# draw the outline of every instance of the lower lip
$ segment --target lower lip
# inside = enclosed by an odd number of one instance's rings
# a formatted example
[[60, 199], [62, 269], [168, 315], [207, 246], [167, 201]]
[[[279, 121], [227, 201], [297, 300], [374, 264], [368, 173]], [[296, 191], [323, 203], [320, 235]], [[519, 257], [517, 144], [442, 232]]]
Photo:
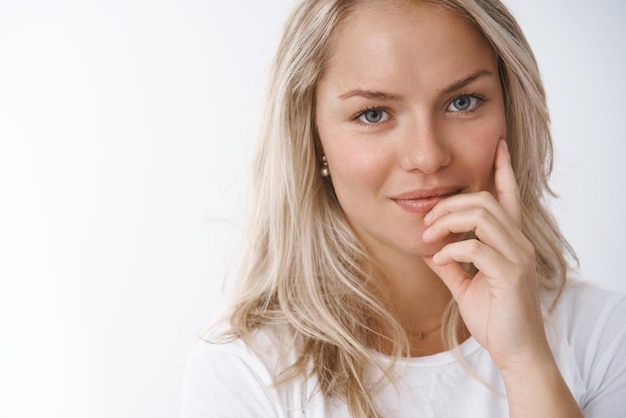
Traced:
[[440, 201], [448, 197], [455, 195], [457, 192], [449, 194], [417, 199], [393, 199], [401, 208], [408, 212], [412, 213], [425, 214], [432, 210], [433, 207]]

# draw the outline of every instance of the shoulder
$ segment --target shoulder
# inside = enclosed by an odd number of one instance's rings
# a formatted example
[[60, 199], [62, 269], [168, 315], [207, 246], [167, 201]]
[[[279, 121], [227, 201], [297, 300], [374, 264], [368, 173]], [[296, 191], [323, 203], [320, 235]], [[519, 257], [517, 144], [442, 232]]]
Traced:
[[553, 351], [563, 375], [587, 416], [592, 417], [609, 417], [626, 416], [626, 405], [622, 402], [626, 395], [626, 349], [626, 296], [599, 288], [591, 284], [574, 281], [567, 285], [554, 309], [546, 315], [546, 329]]
[[275, 369], [280, 367], [283, 360], [294, 353], [294, 339], [286, 329], [263, 327], [252, 331], [249, 340], [245, 341], [240, 337], [235, 336], [227, 325], [220, 324], [209, 331], [197, 342], [190, 352], [188, 362], [212, 362], [218, 359], [233, 362], [244, 362], [261, 366], [266, 369]]
[[275, 377], [282, 364], [287, 364], [289, 355], [281, 356], [280, 352], [293, 351], [281, 349], [285, 347], [284, 340], [278, 333], [265, 329], [256, 331], [253, 335], [253, 341], [246, 343], [240, 338], [227, 337], [228, 328], [218, 327], [210, 332], [191, 349], [187, 359], [184, 375], [181, 402], [181, 417], [185, 418], [247, 416], [281, 416], [279, 397], [275, 387]]
[[621, 294], [602, 289], [592, 284], [578, 281], [571, 281], [566, 286], [558, 302], [554, 308], [547, 316], [554, 325], [572, 339], [581, 338], [585, 339], [592, 336], [597, 336], [608, 331], [618, 331], [626, 327], [623, 319], [626, 312], [626, 296]]

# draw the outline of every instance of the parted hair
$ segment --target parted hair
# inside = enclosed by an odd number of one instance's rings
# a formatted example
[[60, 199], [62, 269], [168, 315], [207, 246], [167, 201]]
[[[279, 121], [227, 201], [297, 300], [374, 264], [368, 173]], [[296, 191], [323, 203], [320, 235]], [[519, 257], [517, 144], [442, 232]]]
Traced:
[[[326, 397], [342, 397], [354, 417], [378, 417], [372, 395], [375, 387], [365, 379], [365, 370], [378, 362], [373, 352], [386, 339], [393, 345], [395, 357], [408, 354], [408, 338], [377, 289], [376, 269], [349, 225], [335, 196], [331, 179], [320, 176], [322, 152], [315, 122], [315, 90], [328, 62], [339, 26], [355, 8], [372, 1], [393, 3], [399, 0], [303, 0], [298, 3], [287, 21], [273, 64], [257, 150], [253, 167], [250, 215], [244, 231], [242, 254], [228, 312], [230, 335], [254, 345], [253, 331], [264, 327], [287, 329], [290, 336], [298, 341], [298, 359], [275, 378], [278, 385], [297, 377], [316, 375], [320, 392]], [[555, 304], [564, 286], [571, 261], [577, 259], [547, 208], [546, 198], [553, 194], [547, 182], [553, 163], [549, 118], [544, 89], [533, 53], [517, 22], [499, 0], [405, 0], [422, 1], [452, 12], [466, 19], [482, 32], [497, 55], [505, 105], [508, 144], [516, 177], [520, 188], [523, 232], [535, 248], [540, 287], [554, 292]], [[446, 345], [451, 349], [459, 345], [455, 335], [461, 320], [456, 305], [452, 301], [443, 324]]]

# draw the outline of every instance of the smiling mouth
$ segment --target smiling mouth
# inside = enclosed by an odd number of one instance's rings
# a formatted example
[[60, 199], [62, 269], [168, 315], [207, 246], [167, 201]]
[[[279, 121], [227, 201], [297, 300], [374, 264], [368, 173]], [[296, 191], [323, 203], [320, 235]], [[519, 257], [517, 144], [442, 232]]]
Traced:
[[461, 192], [461, 188], [441, 188], [429, 190], [417, 191], [402, 194], [391, 199], [406, 211], [411, 213], [424, 214], [428, 213], [438, 202], [444, 199], [455, 195]]

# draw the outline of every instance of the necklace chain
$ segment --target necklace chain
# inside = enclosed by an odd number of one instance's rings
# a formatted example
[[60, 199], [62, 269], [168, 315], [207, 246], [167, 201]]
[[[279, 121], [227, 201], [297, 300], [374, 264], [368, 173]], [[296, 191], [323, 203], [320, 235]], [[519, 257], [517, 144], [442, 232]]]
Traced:
[[440, 329], [441, 325], [441, 321], [437, 326], [430, 330], [426, 331], [409, 331], [408, 334], [412, 336], [416, 336], [419, 340], [423, 340], [425, 336], [430, 334]]

